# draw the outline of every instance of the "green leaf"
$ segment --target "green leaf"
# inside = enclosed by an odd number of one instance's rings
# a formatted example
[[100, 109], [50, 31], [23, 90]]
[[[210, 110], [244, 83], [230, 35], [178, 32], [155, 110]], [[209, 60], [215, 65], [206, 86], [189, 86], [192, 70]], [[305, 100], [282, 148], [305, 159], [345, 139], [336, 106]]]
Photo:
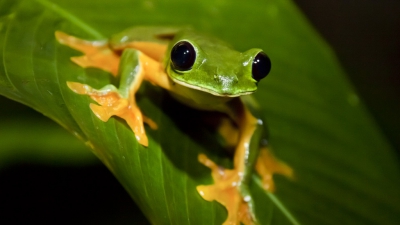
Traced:
[[291, 2], [286, 0], [255, 1], [183, 1], [75, 0], [0, 0], [0, 94], [29, 106], [51, 118], [92, 147], [92, 151], [114, 174], [153, 224], [221, 224], [226, 217], [225, 209], [217, 203], [204, 201], [197, 193], [195, 187], [199, 184], [211, 183], [210, 171], [197, 161], [197, 155], [202, 152], [224, 165], [230, 165], [230, 160], [216, 141], [213, 133], [196, 120], [201, 114], [176, 103], [162, 89], [144, 84], [138, 97], [139, 104], [145, 114], [159, 125], [159, 130], [147, 130], [150, 142], [149, 149], [138, 145], [132, 132], [122, 120], [113, 118], [105, 123], [95, 117], [88, 106], [91, 101], [88, 97], [77, 95], [66, 87], [66, 81], [78, 81], [99, 88], [114, 81], [109, 74], [95, 69], [83, 69], [72, 63], [68, 58], [81, 54], [60, 44], [54, 40], [54, 31], [59, 30], [87, 39], [106, 37], [134, 25], [190, 25], [199, 30], [213, 34], [229, 42], [239, 50], [255, 47], [263, 48], [272, 59], [273, 69], [269, 77], [260, 83], [259, 90], [255, 95], [263, 109], [270, 128], [271, 142], [277, 156], [293, 167], [297, 177], [293, 182], [277, 176], [277, 195], [263, 192], [255, 179], [251, 188], [256, 200], [257, 214], [263, 224], [297, 224], [295, 217], [301, 224], [394, 224], [400, 220], [400, 179], [400, 170], [393, 150], [374, 122], [347, 80], [330, 49], [310, 26]]

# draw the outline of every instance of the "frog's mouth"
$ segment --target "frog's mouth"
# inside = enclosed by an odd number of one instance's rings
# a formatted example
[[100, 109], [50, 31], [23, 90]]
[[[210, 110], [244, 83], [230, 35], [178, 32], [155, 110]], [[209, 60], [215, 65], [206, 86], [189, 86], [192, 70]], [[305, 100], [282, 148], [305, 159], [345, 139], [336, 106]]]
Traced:
[[190, 84], [184, 82], [170, 77], [172, 80], [174, 82], [180, 85], [191, 89], [198, 90], [203, 92], [208, 93], [215, 96], [222, 97], [231, 97], [231, 98], [240, 96], [247, 95], [254, 93], [254, 91], [246, 91], [235, 93], [223, 93], [216, 91], [215, 90], [203, 87]]

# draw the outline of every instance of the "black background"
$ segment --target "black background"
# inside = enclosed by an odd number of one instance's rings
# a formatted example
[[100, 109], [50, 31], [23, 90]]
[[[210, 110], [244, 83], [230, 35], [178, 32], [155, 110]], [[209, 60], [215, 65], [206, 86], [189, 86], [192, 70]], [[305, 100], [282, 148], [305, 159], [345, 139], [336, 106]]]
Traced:
[[393, 0], [295, 0], [314, 26], [333, 48], [354, 86], [387, 137], [394, 147], [399, 151], [400, 147], [400, 36], [400, 1]]

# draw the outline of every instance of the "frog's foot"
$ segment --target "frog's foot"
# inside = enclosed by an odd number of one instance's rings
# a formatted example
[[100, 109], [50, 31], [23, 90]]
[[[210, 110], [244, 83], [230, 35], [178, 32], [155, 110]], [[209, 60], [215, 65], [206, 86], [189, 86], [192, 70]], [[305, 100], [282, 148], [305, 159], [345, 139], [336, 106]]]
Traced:
[[120, 60], [120, 56], [115, 53], [109, 46], [108, 42], [103, 40], [101, 41], [91, 41], [83, 40], [59, 31], [55, 31], [56, 40], [60, 43], [68, 46], [84, 53], [84, 55], [76, 57], [71, 57], [71, 60], [80, 66], [84, 68], [91, 67], [98, 68], [103, 70], [109, 72], [115, 76], [117, 76], [118, 72], [118, 68]]
[[113, 85], [108, 85], [99, 90], [94, 89], [88, 85], [74, 82], [67, 82], [68, 87], [76, 93], [86, 95], [88, 95], [100, 105], [98, 105], [91, 103], [90, 107], [95, 115], [101, 120], [105, 122], [112, 116], [117, 116], [125, 120], [134, 132], [136, 138], [140, 144], [144, 146], [148, 146], [148, 139], [142, 122], [146, 122], [152, 129], [157, 129], [157, 126], [155, 122], [148, 118], [143, 116], [138, 106], [137, 106], [134, 98], [123, 98], [118, 91]]
[[242, 223], [246, 225], [249, 225], [254, 223], [253, 217], [250, 211], [249, 204], [250, 196], [243, 197], [240, 192], [240, 186], [242, 178], [237, 170], [233, 169], [232, 170], [223, 168], [219, 166], [209, 159], [204, 154], [200, 154], [198, 159], [202, 164], [206, 166], [212, 170], [212, 176], [215, 184], [207, 185], [201, 185], [197, 186], [197, 189], [202, 198], [208, 201], [212, 201], [215, 200], [224, 206], [225, 206], [228, 212], [228, 217], [222, 225], [238, 225]]
[[268, 191], [273, 192], [275, 189], [275, 187], [273, 179], [273, 174], [280, 174], [293, 179], [294, 173], [291, 167], [275, 158], [272, 153], [268, 148], [269, 147], [261, 147], [257, 161], [255, 167], [256, 170], [262, 179], [263, 188]]

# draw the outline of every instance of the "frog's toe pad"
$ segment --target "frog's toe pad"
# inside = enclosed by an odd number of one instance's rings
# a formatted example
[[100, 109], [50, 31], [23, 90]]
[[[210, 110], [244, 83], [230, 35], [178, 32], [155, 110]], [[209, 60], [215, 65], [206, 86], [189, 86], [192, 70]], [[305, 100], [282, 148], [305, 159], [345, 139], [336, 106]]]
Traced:
[[213, 196], [213, 192], [215, 192], [215, 188], [211, 185], [200, 185], [196, 187], [196, 188], [198, 192], [204, 200], [208, 201], [212, 201], [214, 200]]
[[73, 91], [78, 94], [88, 94], [91, 90], [92, 88], [88, 85], [82, 84], [77, 82], [73, 82], [67, 81], [67, 86]]
[[156, 122], [155, 122], [151, 119], [145, 116], [143, 116], [143, 119], [144, 123], [148, 124], [151, 129], [156, 130], [158, 129], [158, 126]]
[[90, 106], [90, 107], [93, 112], [98, 118], [104, 122], [107, 122], [108, 120], [112, 115], [113, 114], [108, 113], [107, 109], [106, 109], [102, 106], [91, 103]]

